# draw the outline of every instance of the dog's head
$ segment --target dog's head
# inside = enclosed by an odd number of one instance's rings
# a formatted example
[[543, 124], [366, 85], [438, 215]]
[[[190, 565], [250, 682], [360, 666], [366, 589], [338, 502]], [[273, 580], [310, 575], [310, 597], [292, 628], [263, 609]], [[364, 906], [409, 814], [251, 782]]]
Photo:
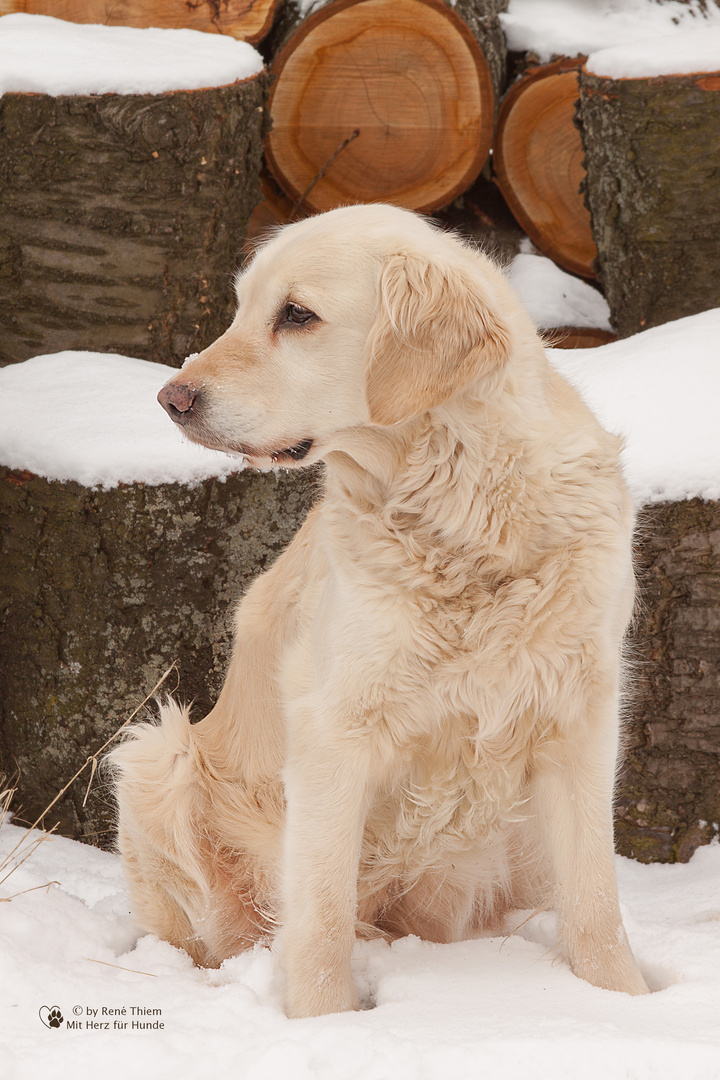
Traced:
[[440, 405], [506, 363], [512, 347], [507, 284], [491, 262], [412, 213], [388, 206], [357, 206], [336, 210], [283, 228], [258, 252], [236, 282], [238, 309], [232, 325], [215, 343], [193, 358], [162, 389], [157, 399], [191, 439], [213, 448], [241, 453], [255, 466], [316, 461], [332, 450], [340, 432], [369, 425], [392, 426]]

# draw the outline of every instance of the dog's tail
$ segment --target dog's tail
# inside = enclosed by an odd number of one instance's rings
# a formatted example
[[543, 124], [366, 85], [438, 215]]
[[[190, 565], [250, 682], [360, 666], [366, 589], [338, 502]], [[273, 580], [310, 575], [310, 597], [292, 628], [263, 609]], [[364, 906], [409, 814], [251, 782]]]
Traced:
[[159, 703], [159, 722], [144, 722], [131, 726], [123, 740], [109, 755], [109, 765], [114, 774], [121, 830], [131, 824], [138, 826], [147, 841], [185, 862], [190, 854], [186, 849], [188, 836], [197, 830], [197, 821], [201, 820], [204, 799], [202, 779], [203, 771], [189, 718], [189, 710], [169, 697]]
[[211, 892], [207, 854], [210, 842], [204, 832], [206, 797], [188, 710], [169, 698], [159, 704], [159, 722], [135, 723], [107, 759], [114, 776], [118, 813], [118, 848], [122, 856], [135, 918], [139, 925], [189, 952], [197, 964], [213, 963], [203, 938], [202, 927]]
[[267, 933], [273, 919], [263, 909], [268, 890], [246, 852], [228, 845], [217, 831], [213, 768], [189, 721], [188, 710], [168, 698], [159, 704], [159, 722], [133, 725], [122, 743], [110, 755], [110, 766], [114, 773], [118, 812], [118, 847], [123, 858], [135, 918], [140, 926], [187, 950], [197, 963], [214, 966]]

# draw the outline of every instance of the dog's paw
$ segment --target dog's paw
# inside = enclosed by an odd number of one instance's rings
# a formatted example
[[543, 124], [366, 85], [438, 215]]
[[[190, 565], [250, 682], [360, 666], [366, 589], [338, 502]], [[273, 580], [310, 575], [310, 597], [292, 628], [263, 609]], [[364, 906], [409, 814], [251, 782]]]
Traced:
[[286, 1006], [286, 1013], [289, 1018], [294, 1019], [326, 1015], [334, 1013], [360, 1010], [360, 1001], [352, 983], [331, 981], [321, 977], [312, 985], [307, 985], [301, 988], [289, 989]]

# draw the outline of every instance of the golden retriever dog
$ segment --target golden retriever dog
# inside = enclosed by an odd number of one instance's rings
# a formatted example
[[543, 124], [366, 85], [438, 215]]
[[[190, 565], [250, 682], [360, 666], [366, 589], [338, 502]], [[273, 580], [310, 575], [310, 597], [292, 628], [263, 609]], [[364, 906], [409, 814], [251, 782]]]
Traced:
[[535, 329], [502, 274], [488, 258], [413, 214], [388, 206], [347, 207], [285, 227], [259, 251], [237, 281], [237, 314], [228, 331], [169, 380], [158, 399], [190, 440], [245, 456], [250, 466], [297, 468], [323, 459], [327, 467], [324, 495], [284, 554], [252, 586], [237, 610], [235, 648], [216, 708], [195, 725], [172, 700], [162, 706], [159, 724], [139, 724], [113, 756], [117, 774], [120, 847], [139, 925], [187, 951], [198, 964], [216, 965], [262, 938], [275, 934], [288, 1016], [301, 1017], [359, 1008], [350, 965], [356, 934], [453, 941], [496, 928], [511, 907], [554, 907], [558, 917], [560, 945], [573, 973], [598, 987], [640, 995], [648, 990], [631, 952], [619, 910], [613, 852], [612, 795], [618, 749], [623, 637], [633, 607], [632, 510], [619, 465], [619, 440], [603, 430], [575, 392], [549, 364]]

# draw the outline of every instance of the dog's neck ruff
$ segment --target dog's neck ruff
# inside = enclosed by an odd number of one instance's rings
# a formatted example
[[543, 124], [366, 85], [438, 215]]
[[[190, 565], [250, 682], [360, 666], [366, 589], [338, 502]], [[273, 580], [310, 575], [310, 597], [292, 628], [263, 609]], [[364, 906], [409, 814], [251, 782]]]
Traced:
[[468, 573], [499, 575], [508, 572], [518, 541], [527, 485], [526, 474], [529, 464], [526, 448], [502, 431], [488, 407], [480, 404], [460, 410], [434, 410], [393, 429], [365, 429], [357, 437], [357, 448], [328, 455], [327, 492], [333, 496], [323, 507], [331, 528], [342, 533], [342, 550], [349, 550], [371, 575], [391, 586], [417, 582], [420, 561], [426, 583], [448, 595], [462, 592], [468, 585]]

